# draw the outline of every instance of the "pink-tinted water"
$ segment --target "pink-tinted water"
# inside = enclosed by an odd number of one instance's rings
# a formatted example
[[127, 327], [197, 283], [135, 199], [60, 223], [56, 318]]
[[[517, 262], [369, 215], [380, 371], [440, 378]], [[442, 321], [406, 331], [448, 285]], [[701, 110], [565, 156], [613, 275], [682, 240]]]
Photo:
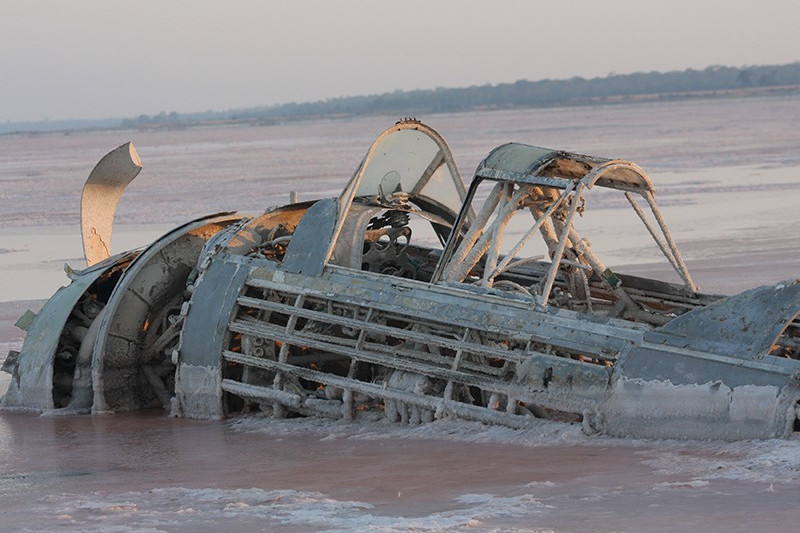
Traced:
[[[575, 434], [562, 435], [560, 444], [543, 435], [544, 444], [532, 447], [500, 433], [493, 442], [465, 442], [465, 430], [452, 424], [415, 432], [386, 427], [249, 419], [243, 423], [186, 421], [145, 414], [96, 417], [39, 417], [5, 413], [0, 420], [0, 447], [4, 460], [0, 478], [4, 531], [14, 529], [84, 531], [217, 531], [223, 528], [235, 531], [389, 531], [534, 530], [577, 531], [772, 531], [796, 521], [800, 487], [785, 474], [774, 479], [720, 479], [735, 463], [748, 461], [747, 453], [732, 445], [615, 442], [610, 439], [580, 442]], [[680, 471], [682, 457], [713, 463]], [[472, 425], [471, 430], [490, 440], [491, 431]]]
[[[735, 443], [636, 442], [583, 436], [577, 427], [553, 425], [528, 433], [465, 423], [436, 423], [425, 427], [365, 426], [303, 420], [273, 421], [266, 419], [201, 422], [165, 418], [157, 413], [88, 417], [47, 417], [18, 413], [0, 413], [0, 531], [463, 531], [793, 531], [800, 517], [800, 440]], [[254, 212], [288, 199], [288, 190], [299, 190], [301, 200], [336, 194], [358, 164], [369, 144], [395, 118], [368, 117], [264, 127], [213, 127], [174, 131], [99, 132], [0, 138], [0, 303], [0, 351], [19, 348], [23, 334], [11, 325], [21, 311], [48, 296], [64, 279], [63, 262], [79, 267], [78, 206], [82, 183], [96, 161], [111, 148], [133, 139], [146, 167], [120, 202], [115, 250], [143, 244], [178, 222], [211, 212], [235, 209]], [[637, 161], [651, 173], [666, 217], [694, 275], [704, 290], [730, 293], [770, 281], [798, 277], [800, 244], [795, 231], [800, 221], [800, 96], [477, 113], [423, 117], [449, 141], [465, 179], [491, 147], [511, 140]], [[665, 268], [610, 206], [592, 221], [592, 242], [609, 264], [629, 265], [627, 272], [665, 274]]]

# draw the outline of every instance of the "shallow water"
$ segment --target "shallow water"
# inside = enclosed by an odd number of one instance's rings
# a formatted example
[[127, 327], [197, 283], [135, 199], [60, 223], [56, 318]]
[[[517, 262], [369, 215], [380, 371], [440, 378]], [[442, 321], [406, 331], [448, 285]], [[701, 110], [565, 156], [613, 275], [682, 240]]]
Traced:
[[0, 451], [6, 462], [0, 468], [0, 497], [3, 501], [5, 530], [122, 531], [217, 531], [221, 526], [237, 531], [518, 531], [769, 531], [796, 521], [800, 482], [797, 441], [737, 444], [635, 442], [582, 437], [578, 428], [550, 423], [536, 430], [518, 431], [460, 422], [443, 422], [409, 428], [380, 423], [369, 425], [297, 420], [273, 421], [253, 417], [231, 422], [200, 422], [165, 418], [156, 414], [68, 417], [43, 417], [6, 413], [0, 419]]
[[[303, 420], [274, 421], [255, 418], [223, 422], [200, 422], [165, 418], [157, 413], [88, 417], [0, 413], [0, 495], [3, 531], [249, 531], [737, 531], [794, 530], [800, 515], [800, 442], [796, 440], [737, 443], [638, 442], [583, 436], [578, 428], [550, 423], [529, 433], [450, 421], [412, 428], [382, 424], [367, 426]], [[394, 117], [365, 117], [339, 121], [318, 121], [266, 127], [213, 127], [174, 131], [127, 131], [0, 137], [0, 354], [20, 346], [22, 333], [10, 326], [23, 309], [50, 295], [65, 280], [63, 262], [80, 269], [79, 198], [82, 184], [95, 162], [113, 147], [133, 139], [146, 167], [121, 199], [114, 250], [143, 245], [176, 223], [211, 212], [231, 210], [258, 212], [287, 198], [289, 190], [298, 190], [301, 200], [337, 194], [373, 140]], [[798, 277], [800, 171], [800, 96], [475, 113], [423, 117], [449, 141], [465, 179], [492, 147], [511, 140], [636, 161], [649, 171], [658, 189], [657, 198], [696, 279], [706, 291], [729, 293], [771, 281]], [[585, 229], [600, 257], [633, 273], [666, 274], [643, 229], [625, 223], [616, 205], [602, 205]], [[0, 392], [9, 382], [3, 374]]]

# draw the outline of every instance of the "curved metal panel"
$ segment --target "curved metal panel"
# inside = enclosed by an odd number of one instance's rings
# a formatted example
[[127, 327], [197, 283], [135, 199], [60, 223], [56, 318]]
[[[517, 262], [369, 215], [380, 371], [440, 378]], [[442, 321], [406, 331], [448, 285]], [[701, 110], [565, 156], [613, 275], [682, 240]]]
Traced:
[[83, 246], [87, 264], [90, 266], [110, 256], [113, 221], [117, 205], [127, 185], [138, 175], [142, 168], [140, 159], [132, 143], [128, 142], [105, 155], [93, 169], [84, 186], [81, 201], [81, 225]]
[[228, 260], [231, 256], [222, 255], [216, 258], [198, 280], [187, 310], [182, 329], [175, 383], [176, 400], [173, 406], [173, 414], [194, 418], [220, 418], [224, 416], [221, 385], [222, 375], [222, 355], [223, 345], [227, 339], [227, 328], [239, 295], [251, 269], [245, 262]]
[[[163, 404], [169, 401], [169, 385], [160, 384], [159, 368], [168, 366], [163, 351], [168, 348], [167, 335], [177, 338], [178, 330], [167, 323], [171, 315], [177, 315], [183, 300], [187, 281], [207, 240], [232, 223], [238, 221], [240, 217], [225, 213], [201, 218], [173, 230], [151, 244], [129, 267], [111, 295], [97, 335], [92, 358], [93, 411], [128, 410], [147, 406], [157, 399]], [[148, 396], [147, 391], [152, 391], [154, 398]], [[170, 368], [160, 368], [164, 372], [169, 372]], [[159, 350], [152, 350], [156, 344]]]
[[133, 254], [128, 252], [108, 259], [84, 271], [72, 273], [73, 279], [72, 283], [59, 289], [44, 305], [29, 327], [14, 369], [9, 387], [0, 404], [4, 408], [11, 408], [35, 410], [54, 409], [53, 392], [53, 366], [62, 333], [69, 318], [78, 303], [87, 291], [97, 280], [117, 267], [129, 261]]
[[303, 273], [310, 276], [317, 276], [322, 273], [328, 255], [328, 251], [333, 245], [333, 241], [337, 225], [339, 212], [339, 201], [335, 197], [318, 201], [308, 209], [299, 223], [289, 244], [283, 263], [284, 268], [289, 272]]
[[720, 353], [738, 358], [755, 360], [766, 354], [788, 323], [800, 313], [800, 281], [794, 280], [780, 283], [773, 286], [762, 286], [717, 301], [705, 307], [695, 309], [676, 318], [658, 329], [659, 332], [668, 333], [690, 340], [694, 349]]
[[596, 185], [635, 192], [656, 192], [652, 182], [642, 168], [628, 161], [608, 159], [516, 143], [509, 143], [495, 148], [478, 166], [474, 177], [525, 182], [561, 188], [566, 188], [568, 181], [582, 179], [596, 169], [601, 173], [589, 186], [596, 181]]

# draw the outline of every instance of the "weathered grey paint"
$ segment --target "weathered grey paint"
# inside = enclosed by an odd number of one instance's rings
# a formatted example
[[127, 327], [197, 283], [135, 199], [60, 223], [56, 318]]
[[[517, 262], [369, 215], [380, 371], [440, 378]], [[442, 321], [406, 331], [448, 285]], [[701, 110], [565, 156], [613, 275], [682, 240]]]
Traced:
[[72, 272], [73, 280], [69, 285], [62, 287], [45, 303], [28, 328], [21, 350], [12, 373], [12, 379], [0, 405], [4, 408], [39, 410], [53, 409], [53, 365], [61, 334], [75, 306], [92, 284], [109, 271], [131, 258], [131, 253], [126, 252], [105, 260], [82, 271]]
[[152, 322], [159, 316], [164, 307], [176, 298], [179, 307], [189, 277], [207, 240], [225, 227], [239, 220], [238, 216], [226, 213], [202, 217], [172, 230], [149, 245], [126, 270], [110, 297], [95, 342], [92, 361], [94, 401], [93, 408], [94, 412], [138, 409], [143, 407], [145, 399], [141, 397], [142, 388], [139, 384], [143, 367], [151, 363], [158, 354], [148, 353], [149, 349], [144, 340], [148, 327], [157, 327]]
[[291, 272], [304, 273], [309, 276], [316, 276], [321, 274], [328, 256], [328, 250], [332, 245], [338, 220], [339, 210], [339, 201], [333, 198], [318, 201], [308, 209], [297, 227], [289, 244], [283, 263], [283, 268]]
[[224, 416], [221, 391], [222, 369], [221, 353], [228, 334], [227, 326], [238, 296], [250, 269], [247, 264], [225, 261], [224, 254], [204, 271], [198, 280], [186, 310], [181, 336], [177, 368], [175, 391], [176, 397], [173, 411], [178, 414], [199, 418], [219, 418]]
[[800, 314], [800, 280], [789, 280], [770, 286], [762, 286], [725, 298], [707, 306], [681, 315], [659, 329], [659, 331], [683, 338], [685, 344], [697, 350], [723, 354], [742, 359], [761, 360], [788, 324]]

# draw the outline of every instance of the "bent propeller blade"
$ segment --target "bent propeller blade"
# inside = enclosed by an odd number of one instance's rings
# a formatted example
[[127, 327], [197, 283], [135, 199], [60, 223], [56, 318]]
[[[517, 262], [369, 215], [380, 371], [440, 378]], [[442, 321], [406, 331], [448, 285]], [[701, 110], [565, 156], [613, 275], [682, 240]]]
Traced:
[[142, 168], [140, 159], [132, 143], [128, 142], [105, 155], [92, 170], [84, 186], [81, 201], [81, 222], [82, 240], [87, 266], [91, 266], [109, 257], [110, 255], [113, 222], [118, 202], [127, 185], [138, 175]]

